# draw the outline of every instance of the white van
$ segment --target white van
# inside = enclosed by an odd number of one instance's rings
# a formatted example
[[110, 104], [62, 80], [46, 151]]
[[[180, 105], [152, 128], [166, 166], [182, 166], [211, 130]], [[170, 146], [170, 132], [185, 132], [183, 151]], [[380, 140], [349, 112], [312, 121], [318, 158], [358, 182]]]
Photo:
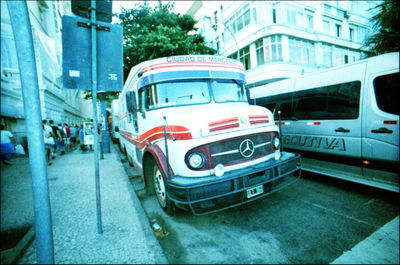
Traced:
[[303, 169], [325, 175], [352, 181], [388, 190], [399, 192], [399, 99], [397, 90], [400, 83], [399, 74], [399, 53], [395, 52], [365, 59], [352, 63], [277, 82], [250, 89], [251, 103], [269, 108], [275, 115], [276, 122], [278, 118], [278, 110], [280, 110], [282, 135], [283, 140], [282, 145], [285, 150], [295, 151], [301, 153], [303, 160]]
[[279, 131], [273, 119], [271, 112], [265, 108], [248, 104], [245, 88], [245, 76], [242, 64], [235, 60], [217, 56], [197, 55], [167, 57], [144, 62], [132, 68], [119, 99], [119, 122], [120, 144], [129, 161], [143, 177], [148, 191], [156, 194], [160, 205], [167, 213], [171, 213], [175, 206], [190, 210], [197, 215], [213, 212], [239, 205], [259, 198], [293, 183], [300, 177], [301, 159], [299, 155], [280, 151]]

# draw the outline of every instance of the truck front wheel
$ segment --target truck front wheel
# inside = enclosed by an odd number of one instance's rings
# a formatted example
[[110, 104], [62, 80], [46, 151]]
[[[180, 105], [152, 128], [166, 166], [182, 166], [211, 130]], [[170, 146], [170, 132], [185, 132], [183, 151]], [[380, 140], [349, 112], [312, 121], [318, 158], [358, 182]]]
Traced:
[[155, 164], [154, 162], [152, 172], [152, 177], [154, 185], [154, 189], [156, 194], [157, 199], [161, 207], [167, 214], [171, 214], [173, 213], [175, 209], [175, 205], [174, 204], [168, 197], [166, 189], [166, 184], [164, 180], [164, 178], [156, 162]]

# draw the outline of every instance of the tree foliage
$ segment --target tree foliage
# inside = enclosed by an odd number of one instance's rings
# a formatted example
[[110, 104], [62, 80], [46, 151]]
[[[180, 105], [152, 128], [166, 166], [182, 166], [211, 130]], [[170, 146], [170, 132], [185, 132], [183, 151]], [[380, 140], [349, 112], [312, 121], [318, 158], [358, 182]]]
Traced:
[[196, 22], [192, 16], [173, 13], [173, 4], [169, 3], [165, 5], [151, 8], [145, 1], [143, 5], [138, 5], [133, 9], [122, 9], [121, 13], [117, 15], [123, 28], [124, 48], [124, 74], [126, 79], [131, 68], [141, 62], [157, 58], [176, 55], [195, 54], [215, 54], [215, 50], [205, 46], [204, 39], [201, 35], [197, 34], [195, 26]]
[[399, 33], [399, 24], [399, 0], [385, 0], [384, 2], [378, 5], [370, 10], [378, 13], [372, 17], [371, 21], [377, 33], [373, 34], [366, 42], [366, 46], [371, 49], [366, 53], [370, 56], [373, 56], [390, 52], [399, 51], [400, 46], [399, 43], [400, 38]]

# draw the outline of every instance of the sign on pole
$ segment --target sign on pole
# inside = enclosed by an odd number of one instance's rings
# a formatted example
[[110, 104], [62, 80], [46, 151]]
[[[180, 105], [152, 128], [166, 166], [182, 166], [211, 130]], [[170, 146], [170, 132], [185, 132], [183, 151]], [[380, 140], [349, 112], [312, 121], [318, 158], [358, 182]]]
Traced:
[[[63, 88], [71, 89], [92, 90], [92, 69], [91, 46], [91, 32], [90, 30], [91, 24], [90, 20], [73, 16], [63, 16], [62, 21], [63, 71]], [[107, 91], [118, 92], [122, 91], [123, 85], [123, 63], [122, 26], [101, 22], [96, 22], [97, 62], [97, 75], [98, 91]]]

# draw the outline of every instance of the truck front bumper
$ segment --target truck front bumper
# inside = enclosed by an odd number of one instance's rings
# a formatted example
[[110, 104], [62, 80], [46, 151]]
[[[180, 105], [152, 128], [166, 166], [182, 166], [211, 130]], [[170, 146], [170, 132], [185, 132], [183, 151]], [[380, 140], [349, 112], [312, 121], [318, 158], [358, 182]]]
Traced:
[[295, 182], [300, 178], [302, 161], [300, 155], [294, 153], [282, 152], [280, 160], [272, 160], [253, 166], [238, 170], [227, 172], [221, 177], [212, 176], [197, 178], [176, 176], [167, 182], [167, 193], [169, 198], [179, 207], [189, 209], [196, 215], [200, 215], [207, 214], [226, 209], [246, 203], [260, 198], [279, 190]]

